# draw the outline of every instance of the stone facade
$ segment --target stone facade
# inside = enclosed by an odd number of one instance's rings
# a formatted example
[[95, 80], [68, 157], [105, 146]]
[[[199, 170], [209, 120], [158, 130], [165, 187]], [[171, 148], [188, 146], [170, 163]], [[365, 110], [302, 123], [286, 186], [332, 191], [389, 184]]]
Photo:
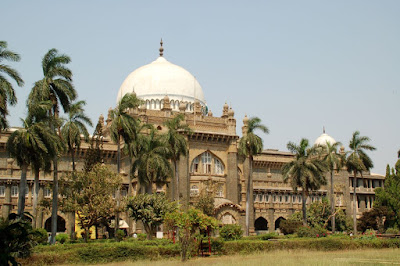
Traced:
[[[189, 155], [179, 160], [179, 187], [178, 196], [181, 203], [186, 204], [194, 203], [201, 192], [213, 193], [215, 200], [216, 217], [223, 223], [238, 223], [245, 227], [246, 189], [246, 182], [249, 170], [247, 159], [238, 156], [238, 145], [239, 137], [236, 133], [236, 121], [233, 111], [225, 103], [221, 117], [214, 117], [210, 110], [207, 115], [199, 102], [195, 103], [192, 111], [184, 103], [180, 103], [179, 110], [171, 110], [169, 97], [165, 96], [160, 110], [147, 109], [145, 105], [134, 110], [130, 110], [130, 114], [144, 122], [153, 124], [160, 132], [165, 132], [163, 122], [179, 113], [184, 114], [184, 122], [192, 128], [193, 134], [187, 137], [189, 148]], [[301, 197], [299, 192], [294, 192], [288, 184], [283, 183], [280, 169], [286, 163], [290, 162], [294, 158], [291, 153], [268, 149], [254, 157], [253, 167], [253, 196], [254, 209], [251, 213], [251, 233], [278, 230], [280, 221], [288, 218], [296, 211], [301, 210]], [[5, 146], [8, 137], [12, 131], [7, 131], [1, 134], [0, 143], [0, 197], [1, 213], [3, 217], [17, 210], [18, 186], [21, 172], [15, 161], [7, 156]], [[357, 188], [358, 200], [358, 215], [371, 208], [374, 198], [374, 188], [383, 186], [384, 176], [365, 173], [363, 179], [359, 179]], [[344, 169], [334, 175], [335, 185], [336, 205], [341, 207], [350, 215], [352, 211], [352, 177]], [[109, 117], [104, 124], [104, 163], [116, 171], [116, 146], [110, 139], [107, 132], [111, 121]], [[124, 186], [122, 195], [126, 195], [131, 184], [133, 196], [139, 191], [139, 185], [135, 177], [129, 185], [130, 160], [126, 157], [122, 157], [122, 174], [124, 178]], [[47, 174], [40, 172], [40, 198], [51, 197], [52, 173]], [[59, 212], [59, 231], [69, 232], [73, 229], [74, 221], [73, 214]], [[26, 211], [32, 212], [33, 171], [29, 170], [28, 175], [28, 188], [26, 202]], [[66, 155], [60, 158], [58, 170], [60, 175], [72, 171], [71, 158]], [[322, 197], [329, 196], [330, 184], [326, 186], [308, 196], [308, 203], [322, 199]], [[39, 212], [38, 226], [49, 229], [50, 212], [45, 210]], [[83, 158], [89, 146], [84, 142], [77, 156], [77, 170], [83, 169]], [[166, 184], [161, 187], [154, 186], [154, 190], [158, 192], [163, 191], [172, 198], [171, 191], [172, 184]], [[129, 232], [140, 231], [124, 212], [120, 217], [130, 225]], [[329, 182], [329, 173], [326, 178]], [[100, 116], [100, 121], [105, 120]]]

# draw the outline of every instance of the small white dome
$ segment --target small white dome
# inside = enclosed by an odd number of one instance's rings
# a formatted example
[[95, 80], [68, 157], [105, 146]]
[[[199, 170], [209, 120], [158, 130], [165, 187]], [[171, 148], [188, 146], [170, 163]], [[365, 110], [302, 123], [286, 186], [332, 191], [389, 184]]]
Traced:
[[169, 62], [162, 55], [158, 59], [133, 71], [125, 80], [120, 87], [117, 97], [117, 102], [127, 93], [136, 93], [137, 97], [142, 99], [150, 103], [151, 109], [160, 109], [161, 106], [156, 104], [151, 105], [152, 100], [157, 103], [162, 101], [167, 94], [169, 99], [174, 102], [173, 109], [178, 109], [178, 102], [185, 102], [193, 104], [197, 99], [203, 107], [206, 105], [202, 89], [195, 77], [185, 69]]
[[327, 142], [331, 144], [332, 144], [336, 143], [335, 139], [330, 136], [324, 132], [323, 134], [322, 134], [315, 140], [314, 145], [319, 145], [323, 146], [326, 145]]

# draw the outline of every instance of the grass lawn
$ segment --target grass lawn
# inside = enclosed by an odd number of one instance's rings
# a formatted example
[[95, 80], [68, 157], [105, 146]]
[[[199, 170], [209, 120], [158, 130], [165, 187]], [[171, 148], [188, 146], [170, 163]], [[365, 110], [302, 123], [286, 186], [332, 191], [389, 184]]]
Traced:
[[173, 259], [157, 261], [117, 262], [119, 263], [104, 264], [109, 266], [120, 265], [124, 266], [131, 265], [149, 265], [153, 266], [162, 265], [172, 266], [181, 265], [247, 265], [251, 266], [262, 265], [389, 265], [400, 265], [400, 249], [362, 249], [364, 250], [334, 251], [318, 251], [296, 250], [275, 251], [259, 253], [248, 255], [214, 256], [206, 258], [194, 258], [184, 263], [181, 262], [177, 259]]

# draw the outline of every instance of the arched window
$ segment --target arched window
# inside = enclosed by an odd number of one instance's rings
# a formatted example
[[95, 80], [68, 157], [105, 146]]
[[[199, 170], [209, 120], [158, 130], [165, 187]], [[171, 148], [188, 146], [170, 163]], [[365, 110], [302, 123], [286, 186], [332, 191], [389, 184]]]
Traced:
[[224, 172], [224, 167], [220, 160], [217, 160], [219, 159], [214, 158], [215, 168], [215, 173], [218, 174], [223, 174]]
[[146, 109], [150, 109], [150, 103], [148, 99], [146, 102]]
[[156, 108], [154, 109], [160, 109], [160, 102], [157, 98], [156, 103]]
[[193, 161], [192, 163], [191, 172], [196, 173], [200, 172], [199, 171], [199, 157], [196, 157]]
[[155, 101], [153, 100], [151, 100], [151, 108], [149, 109], [155, 109]]
[[170, 101], [171, 109], [174, 110], [175, 108], [175, 104], [173, 100]]
[[209, 152], [205, 152], [193, 159], [191, 166], [191, 172], [193, 173], [208, 174], [223, 175], [224, 173], [224, 166], [223, 164], [219, 159]]
[[210, 174], [211, 174], [211, 165], [212, 157], [210, 153], [206, 152], [207, 153], [203, 153], [202, 158], [203, 169], [203, 173]]
[[192, 185], [190, 189], [190, 196], [197, 196], [199, 193], [199, 189], [197, 185]]

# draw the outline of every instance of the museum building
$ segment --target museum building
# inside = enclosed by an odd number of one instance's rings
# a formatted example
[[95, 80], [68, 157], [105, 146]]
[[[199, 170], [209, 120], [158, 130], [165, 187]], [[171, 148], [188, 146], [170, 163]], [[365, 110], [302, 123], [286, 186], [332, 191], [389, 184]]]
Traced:
[[[179, 198], [181, 204], [194, 203], [202, 192], [213, 193], [215, 200], [215, 217], [225, 224], [237, 223], [245, 228], [246, 182], [249, 171], [247, 159], [238, 155], [239, 138], [234, 110], [225, 103], [222, 107], [222, 116], [214, 117], [212, 111], [207, 107], [202, 88], [194, 76], [183, 68], [168, 61], [163, 55], [162, 41], [158, 56], [156, 60], [133, 71], [122, 84], [117, 94], [117, 101], [127, 93], [133, 93], [145, 103], [141, 106], [128, 112], [145, 123], [153, 124], [160, 132], [165, 132], [163, 122], [178, 114], [184, 114], [184, 122], [190, 127], [193, 133], [187, 137], [189, 148], [189, 154], [179, 160], [179, 170], [178, 191], [173, 196], [170, 183], [160, 186], [154, 185], [153, 191], [166, 193], [172, 198]], [[281, 171], [283, 165], [293, 160], [294, 154], [273, 149], [266, 149], [254, 158], [252, 169], [253, 173], [253, 188], [250, 193], [253, 200], [250, 210], [250, 233], [256, 233], [279, 230], [280, 221], [289, 218], [295, 211], [301, 211], [301, 191], [293, 191], [289, 184], [283, 182]], [[0, 203], [2, 216], [7, 217], [9, 213], [16, 212], [21, 171], [14, 159], [7, 157], [6, 144], [9, 135], [16, 129], [12, 128], [0, 135]], [[371, 208], [374, 200], [375, 188], [383, 186], [384, 176], [365, 172], [357, 183], [357, 215]], [[353, 178], [347, 171], [341, 170], [334, 174], [336, 206], [343, 208], [349, 216], [353, 213]], [[104, 163], [116, 171], [117, 145], [112, 142], [108, 133], [111, 122], [110, 114], [106, 119], [101, 115], [98, 121], [103, 125], [104, 141], [103, 147]], [[130, 168], [130, 160], [126, 156], [122, 161], [123, 188], [121, 192], [121, 196], [128, 196], [128, 191], [135, 195], [140, 190], [136, 177], [129, 178]], [[59, 212], [57, 232], [68, 232], [74, 228], [75, 223], [74, 214]], [[39, 199], [51, 198], [52, 173], [47, 174], [40, 172], [40, 182]], [[26, 211], [32, 213], [33, 186], [34, 173], [29, 168], [28, 177], [28, 189], [26, 193]], [[327, 174], [328, 184], [317, 191], [312, 192], [307, 199], [308, 204], [330, 195], [329, 179]], [[72, 171], [72, 161], [67, 153], [59, 159], [58, 172], [62, 175]], [[37, 226], [46, 228], [50, 232], [50, 210], [39, 210]], [[130, 233], [139, 232], [140, 228], [124, 212], [121, 216], [124, 226]], [[77, 157], [76, 169], [83, 169], [83, 160], [89, 144], [83, 143]], [[335, 143], [334, 139], [324, 132], [314, 143], [324, 145], [328, 142]], [[249, 120], [245, 115], [241, 128], [242, 134], [246, 132]]]

